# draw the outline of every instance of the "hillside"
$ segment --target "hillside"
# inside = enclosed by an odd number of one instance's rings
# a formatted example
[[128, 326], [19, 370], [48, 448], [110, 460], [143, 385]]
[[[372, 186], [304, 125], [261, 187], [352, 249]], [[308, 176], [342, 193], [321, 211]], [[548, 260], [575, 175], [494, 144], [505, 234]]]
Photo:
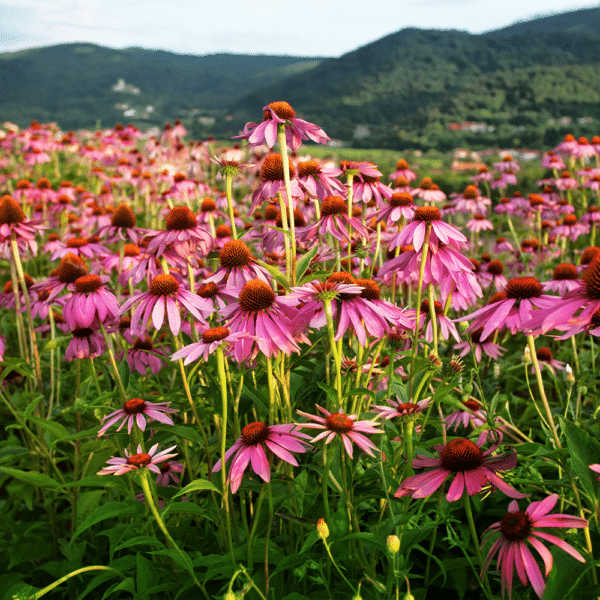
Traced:
[[[147, 117], [138, 126], [160, 125], [177, 117], [184, 117], [192, 110], [197, 109], [196, 115], [207, 116], [226, 113], [228, 106], [254, 87], [265, 86], [318, 64], [319, 60], [303, 57], [218, 54], [205, 56], [181, 55], [173, 53], [135, 48], [116, 50], [95, 45], [78, 43], [39, 48], [13, 53], [0, 54], [0, 119], [14, 121], [23, 126], [32, 119], [59, 121], [63, 128], [91, 127], [100, 119], [107, 126], [123, 120], [136, 121], [137, 115], [147, 112]], [[118, 104], [137, 110], [135, 118], [124, 116], [125, 109], [114, 108]], [[120, 92], [111, 89], [122, 78], [127, 86]], [[153, 106], [151, 111], [143, 111], [148, 106]], [[136, 87], [139, 93], [132, 92]]]

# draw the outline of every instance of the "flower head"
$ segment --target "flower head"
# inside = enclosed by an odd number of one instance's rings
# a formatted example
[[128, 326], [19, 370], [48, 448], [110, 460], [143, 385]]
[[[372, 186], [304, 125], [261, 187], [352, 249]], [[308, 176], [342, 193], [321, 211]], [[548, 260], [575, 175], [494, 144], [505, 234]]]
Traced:
[[313, 443], [325, 438], [325, 443], [330, 443], [337, 435], [341, 436], [346, 451], [351, 458], [353, 455], [353, 451], [352, 442], [356, 443], [362, 450], [370, 456], [374, 457], [373, 450], [377, 449], [374, 443], [369, 440], [364, 434], [378, 434], [383, 432], [373, 425], [371, 421], [363, 420], [357, 421], [357, 415], [346, 415], [341, 408], [339, 413], [331, 413], [325, 409], [317, 405], [316, 408], [322, 412], [325, 416], [312, 415], [301, 411], [296, 411], [301, 415], [315, 422], [313, 423], [303, 423], [298, 426], [305, 428], [322, 429], [324, 431], [311, 440]]
[[121, 475], [131, 471], [146, 468], [160, 475], [161, 472], [158, 464], [177, 455], [168, 453], [177, 447], [173, 446], [167, 449], [157, 453], [158, 444], [154, 444], [147, 453], [143, 452], [142, 447], [138, 445], [137, 450], [137, 454], [131, 454], [125, 448], [125, 458], [113, 457], [106, 462], [109, 464], [96, 474], [101, 475], [110, 475], [108, 474]]
[[498, 476], [495, 471], [504, 470], [510, 470], [516, 466], [517, 458], [516, 452], [501, 456], [492, 456], [491, 452], [498, 446], [492, 446], [483, 453], [480, 447], [484, 440], [478, 440], [477, 444], [465, 438], [457, 438], [448, 442], [445, 446], [439, 445], [435, 447], [439, 454], [438, 459], [418, 455], [413, 461], [414, 467], [436, 467], [431, 470], [408, 478], [402, 482], [394, 497], [402, 497], [410, 495], [414, 498], [424, 498], [430, 495], [439, 488], [449, 475], [454, 475], [446, 497], [449, 502], [459, 500], [462, 496], [465, 489], [470, 496], [477, 493], [489, 482], [507, 495], [514, 498], [523, 498], [528, 496], [517, 491]]
[[581, 562], [586, 561], [574, 548], [559, 538], [539, 529], [552, 527], [575, 528], [588, 527], [585, 519], [564, 514], [548, 514], [556, 504], [558, 497], [555, 493], [542, 501], [532, 502], [525, 511], [519, 509], [516, 500], [509, 503], [509, 512], [497, 523], [488, 528], [483, 537], [484, 543], [492, 534], [501, 533], [500, 537], [493, 544], [484, 562], [484, 573], [489, 566], [493, 557], [498, 554], [498, 570], [501, 569], [502, 589], [503, 597], [508, 589], [509, 600], [511, 598], [513, 577], [515, 568], [521, 581], [525, 586], [530, 581], [538, 597], [542, 598], [545, 587], [545, 583], [537, 563], [527, 543], [534, 547], [544, 560], [546, 578], [553, 567], [553, 557], [542, 541], [551, 542]]
[[120, 431], [127, 422], [127, 432], [130, 435], [134, 421], [143, 432], [146, 426], [145, 416], [151, 419], [157, 420], [165, 424], [174, 425], [173, 420], [166, 414], [179, 412], [178, 410], [169, 407], [170, 403], [155, 403], [147, 402], [140, 398], [134, 398], [126, 401], [122, 408], [104, 417], [103, 420], [106, 421], [98, 433], [98, 437], [102, 436], [107, 429], [120, 420], [122, 421], [116, 431]]
[[[244, 427], [240, 436], [233, 445], [225, 454], [226, 463], [233, 456], [229, 471], [228, 481], [231, 481], [231, 493], [236, 493], [241, 483], [244, 472], [250, 462], [253, 471], [266, 482], [270, 482], [270, 467], [265, 448], [286, 462], [295, 466], [299, 466], [291, 452], [304, 453], [309, 445], [303, 438], [310, 437], [300, 432], [295, 424], [287, 424], [268, 426], [262, 422], [253, 422]], [[220, 458], [213, 468], [213, 472], [219, 472], [222, 467]]]

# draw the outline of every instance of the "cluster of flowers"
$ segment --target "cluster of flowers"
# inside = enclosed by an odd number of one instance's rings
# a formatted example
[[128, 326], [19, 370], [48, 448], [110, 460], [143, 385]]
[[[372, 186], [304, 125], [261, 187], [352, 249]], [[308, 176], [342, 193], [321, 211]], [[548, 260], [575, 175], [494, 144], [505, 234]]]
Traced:
[[[562, 340], [582, 332], [600, 335], [600, 250], [591, 244], [576, 264], [560, 262], [544, 282], [533, 276], [533, 269], [544, 272], [546, 259], [564, 259], [566, 245], [595, 230], [600, 214], [597, 206], [575, 206], [569, 201], [574, 188], [600, 194], [600, 170], [584, 165], [586, 157], [598, 156], [598, 144], [568, 139], [543, 160], [555, 176], [541, 180], [539, 194], [504, 196], [520, 165], [509, 156], [473, 177], [473, 184], [449, 199], [427, 176], [415, 188], [416, 173], [401, 159], [387, 186], [377, 166], [369, 162], [329, 161], [270, 153], [281, 133], [292, 152], [307, 138], [322, 144], [329, 139], [320, 128], [299, 118], [285, 101], [266, 105], [262, 123], [249, 123], [240, 136], [253, 149], [232, 148], [220, 150], [211, 142], [182, 144], [185, 133], [180, 123], [142, 145], [141, 133], [132, 127], [119, 127], [80, 139], [37, 124], [21, 131], [12, 128], [0, 141], [4, 154], [0, 184], [9, 192], [0, 199], [0, 252], [20, 273], [21, 259], [41, 251], [57, 264], [49, 274], [36, 281], [27, 275], [11, 278], [0, 295], [0, 307], [27, 313], [43, 336], [56, 327], [71, 337], [64, 356], [68, 361], [103, 356], [115, 339], [132, 372], [145, 376], [169, 367], [169, 358], [187, 365], [222, 350], [227, 358], [253, 368], [260, 360], [298, 353], [316, 331], [332, 329], [333, 342], [351, 339], [369, 353], [383, 340], [394, 340], [398, 356], [437, 346], [440, 339], [464, 356], [499, 358], [504, 349], [496, 343], [504, 330], [540, 336], [554, 330]], [[452, 474], [447, 500], [453, 502], [490, 484], [516, 500], [525, 497], [496, 474], [516, 467], [517, 454], [497, 455], [503, 428], [485, 429], [490, 417], [471, 399], [462, 410], [445, 417], [446, 426], [471, 425], [482, 432], [476, 442], [460, 437], [436, 448], [440, 458], [417, 456], [413, 466], [434, 468], [401, 481], [396, 497], [428, 498]], [[297, 411], [310, 422], [280, 424], [248, 423], [225, 455], [231, 491], [237, 493], [248, 465], [265, 481], [271, 480], [268, 452], [297, 467], [293, 453], [304, 453], [314, 442], [339, 438], [351, 458], [354, 443], [371, 458], [377, 447], [367, 436], [384, 433], [371, 420], [316, 406], [323, 416]], [[553, 495], [521, 512], [513, 501], [505, 518], [488, 531], [502, 533], [491, 549], [485, 567], [497, 552], [504, 586], [511, 591], [513, 570], [541, 596], [544, 581], [525, 541], [538, 550], [549, 573], [552, 559], [540, 540], [551, 541], [583, 561], [572, 547], [537, 527], [586, 527], [585, 519], [549, 514], [557, 498]], [[159, 452], [157, 446], [111, 459], [100, 474], [121, 474], [144, 467], [156, 472], [162, 486], [184, 469], [169, 448]], [[45, 177], [34, 182], [30, 167], [52, 161], [58, 152], [82, 160], [91, 173], [88, 187], [64, 181], [55, 189]], [[170, 406], [134, 399], [107, 416], [100, 435], [115, 423], [144, 431], [147, 417], [172, 426]], [[491, 251], [505, 262], [484, 252], [481, 236], [495, 227], [489, 219], [492, 188], [503, 195], [492, 210], [512, 228], [512, 217], [541, 237], [520, 242], [498, 237]], [[388, 406], [369, 407], [382, 418], [416, 417], [430, 402], [405, 403], [390, 400]], [[211, 159], [224, 179], [239, 178], [240, 201], [206, 183]], [[373, 390], [387, 390], [391, 376], [413, 376], [399, 359], [391, 375], [383, 370], [365, 384]], [[551, 370], [564, 368], [547, 347], [537, 349], [537, 359]], [[310, 258], [297, 285], [291, 284], [304, 255]], [[464, 340], [455, 323], [470, 320]], [[419, 301], [413, 309], [402, 308], [415, 293]], [[299, 430], [303, 428], [322, 430], [314, 439]], [[298, 256], [290, 256], [290, 230]], [[0, 335], [0, 357], [6, 350], [6, 340]], [[219, 459], [213, 470], [224, 468]], [[458, 230], [463, 223], [469, 236]]]

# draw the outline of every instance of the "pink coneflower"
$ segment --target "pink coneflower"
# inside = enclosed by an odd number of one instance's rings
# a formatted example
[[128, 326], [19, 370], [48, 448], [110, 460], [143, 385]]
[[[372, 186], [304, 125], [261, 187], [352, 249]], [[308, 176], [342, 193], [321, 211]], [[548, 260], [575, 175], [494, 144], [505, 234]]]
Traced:
[[389, 199], [389, 205], [371, 215], [376, 218], [376, 222], [383, 221], [389, 226], [396, 224], [402, 218], [409, 220], [413, 219], [416, 208], [411, 194], [407, 192], [401, 192], [395, 191]]
[[177, 336], [181, 328], [181, 319], [180, 310], [181, 306], [188, 310], [197, 319], [203, 323], [204, 319], [200, 311], [214, 311], [213, 303], [182, 288], [175, 277], [169, 274], [161, 274], [153, 278], [148, 291], [127, 300], [121, 308], [120, 314], [124, 314], [135, 304], [139, 304], [132, 315], [131, 331], [134, 335], [141, 336], [145, 335], [148, 323], [151, 317], [153, 326], [158, 330], [162, 327], [166, 315], [169, 326], [173, 335]]
[[148, 335], [141, 337], [135, 337], [132, 342], [132, 347], [125, 350], [119, 353], [115, 358], [118, 360], [125, 356], [131, 373], [136, 371], [141, 375], [146, 376], [148, 367], [153, 374], [158, 373], [162, 368], [164, 363], [161, 357], [166, 358], [166, 354], [163, 349], [155, 346]]
[[551, 291], [560, 294], [561, 296], [574, 289], [578, 288], [581, 284], [579, 278], [579, 274], [576, 267], [572, 264], [568, 263], [561, 263], [554, 268], [552, 280], [544, 282], [542, 284], [544, 291]]
[[546, 152], [542, 158], [541, 164], [542, 168], [549, 169], [553, 169], [560, 170], [564, 169], [566, 165], [560, 156], [553, 151]]
[[573, 178], [568, 171], [564, 170], [559, 177], [554, 180], [554, 185], [558, 190], [563, 191], [577, 188], [579, 185], [578, 181]]
[[224, 283], [226, 289], [243, 286], [249, 281], [257, 278], [262, 280], [266, 283], [270, 281], [270, 276], [267, 270], [256, 263], [249, 247], [241, 240], [230, 240], [224, 244], [219, 254], [219, 260], [220, 268], [213, 274], [204, 280], [205, 284], [215, 284]]
[[577, 144], [571, 152], [571, 155], [577, 158], [587, 158], [592, 157], [596, 155], [596, 150], [586, 137], [579, 137], [577, 140]]
[[398, 398], [395, 399], [387, 398], [388, 406], [376, 405], [372, 405], [371, 410], [379, 415], [380, 418], [389, 419], [400, 417], [401, 420], [405, 420], [410, 418], [414, 418], [430, 406], [431, 400], [427, 398], [416, 403], [410, 402], [403, 402]]
[[421, 250], [424, 241], [427, 228], [430, 226], [430, 232], [429, 244], [430, 248], [437, 249], [440, 242], [459, 250], [467, 243], [467, 238], [454, 227], [442, 221], [440, 212], [437, 207], [428, 207], [417, 207], [412, 221], [402, 229], [402, 231], [393, 238], [390, 243], [390, 247], [412, 245], [417, 252]]
[[584, 528], [588, 525], [585, 519], [564, 514], [548, 514], [558, 501], [558, 495], [552, 494], [542, 501], [532, 502], [525, 511], [519, 509], [515, 499], [509, 505], [509, 512], [498, 522], [488, 528], [482, 537], [482, 545], [493, 535], [497, 533], [501, 534], [491, 547], [484, 562], [483, 573], [487, 570], [494, 556], [498, 554], [497, 568], [501, 571], [502, 595], [511, 598], [513, 577], [515, 569], [524, 586], [530, 581], [538, 597], [542, 598], [545, 588], [545, 582], [538, 565], [526, 542], [530, 543], [542, 557], [545, 567], [545, 577], [549, 575], [553, 565], [552, 555], [542, 542], [551, 542], [581, 562], [585, 562], [585, 558], [571, 546], [559, 538], [540, 529], [555, 527], [570, 528]]
[[198, 253], [205, 256], [212, 250], [214, 243], [212, 235], [198, 226], [196, 216], [188, 207], [180, 206], [170, 210], [166, 217], [166, 231], [147, 233], [149, 240], [147, 252], [160, 257], [168, 246], [184, 260]]
[[243, 133], [232, 138], [246, 139], [251, 146], [258, 146], [265, 144], [271, 149], [277, 141], [278, 124], [285, 124], [285, 132], [287, 145], [293, 151], [299, 148], [303, 140], [310, 139], [318, 143], [325, 144], [330, 139], [320, 127], [295, 116], [295, 112], [288, 102], [282, 101], [269, 103], [263, 110], [263, 121], [259, 124], [250, 122], [245, 125]]
[[105, 225], [98, 230], [97, 235], [102, 238], [106, 238], [107, 243], [112, 243], [118, 240], [125, 241], [130, 241], [139, 246], [139, 241], [146, 230], [136, 227], [136, 217], [129, 205], [122, 201], [112, 213], [110, 225]]
[[473, 320], [470, 330], [474, 330], [483, 325], [483, 329], [480, 340], [484, 340], [496, 329], [508, 328], [513, 334], [524, 329], [524, 325], [532, 318], [536, 308], [545, 309], [555, 306], [556, 297], [546, 295], [542, 295], [542, 285], [538, 280], [532, 277], [520, 277], [509, 280], [504, 292], [499, 292], [491, 299], [489, 304], [458, 320]]
[[29, 250], [34, 256], [37, 252], [37, 244], [34, 238], [47, 228], [47, 227], [40, 224], [27, 218], [24, 212], [17, 202], [11, 196], [5, 195], [0, 200], [0, 252], [9, 245], [12, 238], [16, 239], [20, 253]]
[[494, 230], [494, 225], [483, 215], [479, 214], [475, 214], [472, 219], [471, 219], [466, 223], [466, 227], [469, 231], [474, 232], [479, 232], [489, 230]]
[[70, 253], [80, 257], [92, 258], [101, 257], [109, 253], [109, 250], [101, 244], [99, 238], [94, 236], [89, 238], [83, 237], [73, 237], [67, 240], [66, 243], [61, 243], [60, 247], [55, 250], [51, 256], [51, 260], [55, 260], [58, 258], [63, 258]]
[[481, 181], [485, 181], [489, 182], [492, 178], [492, 174], [489, 170], [487, 166], [483, 165], [478, 168], [478, 173], [470, 178], [475, 184]]
[[89, 328], [76, 327], [71, 331], [72, 337], [65, 351], [65, 357], [67, 361], [71, 361], [75, 359], [95, 358], [104, 354], [106, 347], [106, 343], [103, 336], [97, 329]]
[[[365, 239], [369, 239], [369, 232], [361, 223], [358, 219], [348, 216], [348, 207], [346, 201], [339, 196], [327, 196], [323, 201], [321, 205], [321, 216], [318, 222], [304, 227], [297, 228], [297, 237], [301, 240], [313, 240], [318, 231], [323, 237], [330, 233], [336, 240], [352, 242], [352, 232], [356, 232]], [[348, 230], [349, 225], [351, 229], [350, 234]]]
[[[545, 367], [555, 376], [555, 370], [565, 370], [565, 363], [557, 360], [553, 358], [552, 352], [549, 348], [545, 347], [541, 347], [536, 350], [536, 354], [539, 364], [542, 369]], [[536, 372], [535, 371], [532, 365], [532, 373]]]
[[174, 361], [185, 358], [184, 365], [188, 365], [202, 357], [204, 361], [208, 361], [209, 355], [213, 353], [217, 348], [224, 344], [234, 344], [244, 339], [252, 340], [253, 339], [250, 335], [243, 332], [231, 333], [227, 327], [215, 327], [206, 330], [201, 334], [200, 341], [185, 346], [171, 356], [171, 360]]
[[374, 457], [373, 450], [377, 450], [377, 446], [363, 434], [379, 434], [383, 432], [375, 427], [371, 421], [363, 420], [357, 421], [357, 415], [345, 415], [342, 409], [337, 413], [331, 413], [318, 405], [315, 407], [322, 412], [325, 416], [312, 415], [301, 411], [296, 411], [301, 415], [315, 422], [313, 423], [302, 423], [298, 425], [303, 428], [320, 429], [325, 430], [312, 439], [313, 443], [325, 438], [325, 443], [328, 444], [338, 435], [340, 436], [344, 445], [346, 451], [351, 458], [353, 457], [353, 442], [366, 453], [370, 456]]
[[443, 202], [447, 197], [429, 177], [424, 177], [421, 182], [419, 187], [411, 190], [412, 197], [418, 197], [427, 202]]
[[[311, 439], [307, 435], [300, 432], [298, 426], [294, 424], [285, 424], [269, 426], [260, 421], [251, 423], [243, 428], [240, 436], [233, 445], [225, 454], [226, 463], [233, 456], [228, 475], [228, 480], [231, 484], [231, 492], [236, 493], [241, 483], [245, 470], [250, 462], [253, 471], [266, 482], [270, 482], [270, 467], [265, 448], [286, 462], [298, 467], [298, 463], [291, 452], [304, 453], [310, 445], [304, 439]], [[221, 459], [219, 459], [213, 468], [213, 472], [221, 471]]]
[[158, 444], [154, 444], [147, 453], [143, 452], [141, 445], [138, 445], [136, 454], [131, 455], [127, 449], [125, 449], [125, 458], [113, 457], [107, 461], [107, 466], [97, 473], [99, 475], [122, 475], [130, 471], [140, 469], [147, 468], [157, 474], [161, 475], [159, 464], [167, 460], [176, 456], [176, 453], [168, 454], [177, 447], [175, 445], [162, 451], [157, 453]]
[[342, 173], [341, 169], [321, 165], [318, 160], [306, 160], [297, 163], [298, 175], [298, 183], [308, 196], [323, 201], [326, 196], [337, 195], [342, 195], [344, 192], [344, 186], [335, 178]]
[[160, 466], [160, 473], [156, 479], [156, 485], [160, 487], [168, 486], [171, 481], [175, 484], [179, 484], [179, 478], [177, 474], [184, 473], [184, 468], [183, 464], [177, 461], [164, 461]]
[[[600, 223], [600, 207], [593, 205], [588, 206], [587, 212], [581, 217], [580, 222], [586, 225], [592, 225]], [[599, 190], [600, 188], [600, 175], [599, 177]]]
[[390, 181], [395, 181], [399, 177], [403, 177], [409, 182], [416, 179], [417, 175], [410, 169], [406, 160], [404, 159], [399, 159], [396, 166], [396, 171], [392, 172], [389, 177]]
[[462, 213], [485, 214], [491, 205], [491, 201], [488, 197], [481, 196], [479, 189], [474, 185], [468, 185], [462, 194], [454, 198], [453, 203], [456, 211]]
[[497, 291], [501, 291], [506, 287], [507, 281], [503, 274], [504, 270], [504, 266], [500, 260], [492, 260], [484, 266], [482, 266], [481, 271], [478, 275], [478, 279], [483, 287], [487, 288], [493, 283]]
[[470, 353], [472, 347], [477, 363], [481, 362], [483, 355], [493, 358], [494, 360], [498, 360], [502, 355], [505, 349], [489, 340], [481, 341], [481, 336], [483, 332], [483, 326], [469, 332], [470, 340], [454, 345], [454, 349], [460, 351], [460, 356], [463, 357]]
[[[380, 206], [384, 198], [390, 199], [394, 191], [388, 186], [380, 182], [381, 173], [373, 163], [367, 163], [372, 168], [359, 167], [356, 174], [354, 175], [352, 184], [353, 188], [353, 203], [362, 202], [366, 204], [373, 200]], [[341, 166], [343, 173], [354, 168], [349, 165], [362, 164], [360, 163], [354, 163], [347, 161], [341, 161]]]
[[293, 320], [288, 316], [290, 309], [284, 303], [280, 302], [271, 286], [258, 278], [246, 283], [240, 291], [238, 301], [233, 303], [221, 310], [221, 314], [230, 320], [225, 324], [232, 334], [245, 333], [249, 335], [233, 344], [233, 354], [238, 363], [255, 356], [259, 350], [267, 357], [275, 356], [279, 351], [289, 354], [300, 351], [293, 334], [295, 328]]
[[[453, 322], [448, 317], [444, 316], [444, 310], [442, 305], [440, 302], [434, 301], [434, 313], [438, 323], [440, 337], [446, 340], [452, 335], [456, 342], [460, 342], [460, 337]], [[430, 343], [433, 341], [433, 325], [430, 316], [430, 307], [429, 300], [426, 299], [421, 302], [421, 310], [420, 315], [421, 319], [420, 328], [426, 318], [428, 321], [425, 336], [426, 341]]]
[[513, 253], [514, 249], [511, 243], [504, 237], [498, 237], [496, 241], [493, 251], [494, 254], [500, 254], [506, 252]]
[[486, 423], [487, 419], [487, 414], [476, 400], [468, 400], [461, 403], [466, 407], [462, 410], [458, 410], [445, 417], [444, 420], [449, 429], [457, 430], [459, 426], [468, 427], [470, 423], [475, 430]]
[[577, 241], [578, 237], [589, 232], [589, 226], [579, 223], [576, 216], [573, 214], [568, 214], [563, 217], [561, 224], [556, 226], [552, 231], [552, 236], [561, 236], [568, 237], [573, 242]]
[[442, 484], [450, 474], [455, 474], [445, 499], [450, 502], [460, 500], [466, 487], [469, 496], [478, 493], [489, 482], [511, 498], [523, 498], [528, 496], [517, 491], [498, 476], [495, 472], [513, 469], [517, 463], [517, 454], [513, 451], [510, 455], [492, 456], [491, 452], [497, 448], [497, 444], [482, 452], [479, 445], [480, 441], [476, 444], [465, 438], [458, 438], [450, 441], [445, 446], [441, 445], [434, 446], [440, 455], [438, 459], [417, 455], [413, 462], [414, 467], [435, 467], [434, 469], [405, 479], [395, 493], [395, 497], [411, 496], [415, 498], [425, 498], [434, 493]]
[[102, 436], [107, 429], [121, 420], [120, 424], [116, 431], [120, 431], [126, 423], [127, 425], [127, 432], [130, 434], [135, 421], [140, 430], [144, 431], [146, 427], [146, 417], [153, 419], [165, 424], [173, 426], [174, 424], [168, 413], [177, 413], [179, 410], [169, 407], [170, 402], [162, 403], [155, 403], [147, 402], [140, 398], [134, 398], [125, 402], [123, 408], [113, 412], [103, 418], [104, 424], [98, 432], [98, 437]]
[[510, 170], [516, 172], [520, 170], [520, 167], [518, 163], [514, 161], [513, 157], [508, 154], [503, 157], [502, 161], [494, 163], [494, 167], [497, 171], [504, 172]]
[[[281, 154], [271, 154], [265, 158], [260, 170], [260, 175], [262, 182], [254, 191], [252, 195], [252, 202], [249, 213], [251, 214], [265, 201], [277, 196], [278, 192], [282, 194], [283, 198], [287, 200], [284, 178], [283, 162]], [[294, 166], [290, 162], [289, 166], [290, 172], [290, 180], [292, 199], [296, 200], [303, 197], [304, 194], [295, 176], [296, 172]]]
[[77, 278], [72, 285], [74, 292], [66, 302], [62, 312], [64, 318], [71, 328], [80, 327], [90, 327], [96, 318], [100, 323], [104, 323], [108, 318], [116, 318], [119, 311], [119, 304], [115, 296], [103, 286], [111, 280], [106, 276], [100, 276], [91, 274]]

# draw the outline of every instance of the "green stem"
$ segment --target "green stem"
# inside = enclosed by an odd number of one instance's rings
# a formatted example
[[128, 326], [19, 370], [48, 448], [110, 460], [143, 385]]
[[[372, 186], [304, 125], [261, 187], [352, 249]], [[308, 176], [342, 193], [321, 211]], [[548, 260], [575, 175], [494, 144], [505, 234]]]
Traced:
[[37, 600], [71, 578], [86, 572], [93, 571], [111, 571], [124, 579], [126, 577], [113, 568], [101, 565], [95, 565], [93, 566], [83, 567], [72, 572], [59, 579], [46, 587], [38, 591], [32, 596], [30, 596], [28, 600]]
[[293, 287], [296, 283], [295, 267], [296, 263], [296, 247], [295, 226], [293, 201], [291, 187], [289, 161], [285, 130], [285, 122], [278, 124], [278, 141], [281, 153], [283, 167], [284, 181], [286, 192], [288, 207], [289, 226], [291, 235], [291, 273], [288, 274], [288, 278]]
[[226, 194], [227, 198], [229, 215], [230, 219], [233, 240], [237, 240], [238, 238], [235, 222], [233, 203], [233, 190], [232, 192], [233, 174], [228, 172], [226, 174]]
[[100, 328], [103, 336], [105, 340], [110, 363], [113, 371], [118, 388], [124, 402], [128, 401], [127, 400], [127, 394], [120, 376], [116, 362], [115, 358], [110, 342], [108, 335], [102, 323], [100, 323]]

